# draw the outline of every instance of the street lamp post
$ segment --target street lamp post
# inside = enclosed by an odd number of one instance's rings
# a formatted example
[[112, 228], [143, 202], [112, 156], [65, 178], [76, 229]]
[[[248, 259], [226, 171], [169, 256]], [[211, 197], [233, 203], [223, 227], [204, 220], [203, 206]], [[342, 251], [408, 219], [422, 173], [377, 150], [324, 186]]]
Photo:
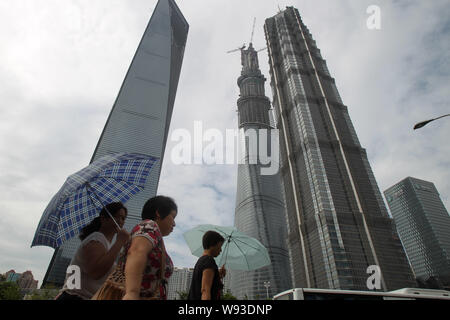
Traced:
[[431, 122], [444, 117], [450, 116], [450, 114], [445, 114], [447, 115], [444, 115], [440, 117], [424, 121], [418, 123], [414, 126], [414, 130], [421, 128]]
[[270, 281], [264, 281], [264, 285], [266, 288], [267, 295], [267, 299], [269, 299], [269, 296], [268, 289], [270, 286]]

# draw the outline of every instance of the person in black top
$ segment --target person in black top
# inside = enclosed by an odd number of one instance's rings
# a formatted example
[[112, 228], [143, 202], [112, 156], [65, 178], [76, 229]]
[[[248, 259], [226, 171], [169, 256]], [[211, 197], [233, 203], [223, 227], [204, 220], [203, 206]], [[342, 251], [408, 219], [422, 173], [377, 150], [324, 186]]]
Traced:
[[223, 285], [221, 280], [226, 274], [226, 270], [223, 265], [220, 271], [214, 259], [222, 252], [222, 246], [225, 240], [220, 234], [214, 231], [209, 231], [204, 234], [202, 241], [204, 252], [202, 256], [198, 260], [195, 266], [188, 298], [188, 300], [220, 300]]

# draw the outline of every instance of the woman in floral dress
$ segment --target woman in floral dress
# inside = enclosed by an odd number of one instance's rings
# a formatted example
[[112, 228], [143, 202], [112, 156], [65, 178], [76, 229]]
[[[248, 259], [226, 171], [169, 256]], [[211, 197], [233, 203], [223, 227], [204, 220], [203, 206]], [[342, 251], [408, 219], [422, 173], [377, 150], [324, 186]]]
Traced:
[[131, 233], [131, 240], [125, 248], [124, 254], [120, 258], [119, 263], [123, 268], [125, 276], [125, 287], [126, 291], [123, 300], [156, 299], [167, 300], [167, 279], [172, 275], [174, 266], [172, 261], [165, 250], [163, 237], [167, 236], [172, 232], [175, 225], [175, 218], [177, 214], [177, 206], [171, 197], [157, 196], [147, 201], [142, 212], [142, 221], [134, 227]]

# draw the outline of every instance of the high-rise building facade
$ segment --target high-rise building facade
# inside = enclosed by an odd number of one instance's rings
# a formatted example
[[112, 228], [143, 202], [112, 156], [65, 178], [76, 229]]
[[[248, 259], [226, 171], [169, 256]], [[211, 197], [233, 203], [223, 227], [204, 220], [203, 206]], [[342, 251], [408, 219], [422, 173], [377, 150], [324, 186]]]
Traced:
[[180, 296], [179, 293], [184, 293], [188, 294], [189, 292], [193, 274], [193, 268], [179, 268], [175, 267], [172, 276], [169, 278], [167, 288], [167, 296], [168, 300], [180, 300]]
[[[231, 293], [238, 298], [259, 299], [265, 299], [267, 294], [265, 283], [270, 282], [269, 293], [270, 297], [292, 287], [289, 268], [289, 258], [286, 240], [286, 214], [281, 189], [279, 173], [279, 163], [272, 153], [279, 152], [278, 145], [272, 150], [271, 131], [275, 128], [271, 127], [269, 114], [271, 108], [270, 101], [265, 95], [264, 84], [266, 80], [259, 68], [257, 53], [250, 42], [249, 49], [241, 49], [242, 71], [238, 81], [240, 96], [238, 100], [239, 129], [246, 134], [245, 152], [241, 154], [242, 158], [238, 167], [237, 190], [235, 216], [235, 226], [240, 231], [259, 240], [268, 250], [271, 261], [269, 266], [253, 271], [230, 271], [231, 285], [230, 284]], [[261, 144], [265, 144], [268, 151], [276, 162], [268, 165], [261, 163], [260, 159], [256, 154], [256, 146], [260, 152]], [[264, 129], [268, 133], [260, 135]], [[262, 168], [268, 169], [266, 173]]]
[[23, 273], [22, 273], [19, 278], [17, 282], [20, 288], [24, 290], [30, 290], [37, 289], [38, 285], [38, 280], [35, 280], [33, 275], [31, 271], [27, 271]]
[[[139, 153], [150, 155], [159, 159], [152, 169], [144, 189], [126, 203], [128, 210], [128, 216], [124, 227], [129, 230], [141, 220], [141, 213], [144, 203], [156, 194], [177, 89], [189, 26], [174, 0], [159, 0], [138, 47], [124, 80], [93, 155], [91, 162], [106, 154], [122, 152]], [[44, 283], [51, 283], [62, 287], [66, 274], [66, 270], [80, 243], [79, 239], [75, 238], [60, 246], [55, 252], [44, 279]]]
[[335, 80], [331, 77], [326, 64], [309, 31], [303, 22], [297, 9], [289, 7], [265, 21], [265, 32], [268, 50], [275, 117], [280, 133], [281, 165], [281, 179], [284, 187], [288, 217], [288, 240], [293, 283], [295, 287], [368, 290], [367, 283], [369, 275], [366, 268], [376, 264], [381, 270], [381, 291], [416, 286], [413, 275], [392, 220], [389, 216], [370, 166], [365, 149], [361, 147], [349, 116], [347, 107], [342, 102], [335, 84]]
[[35, 280], [33, 275], [31, 271], [26, 271], [23, 273], [17, 273], [13, 270], [9, 270], [5, 275], [5, 281], [8, 282], [13, 282], [17, 284], [19, 288], [22, 295], [24, 295], [31, 292], [36, 289], [37, 289], [38, 285], [38, 280]]
[[395, 221], [402, 242], [416, 278], [425, 280], [431, 277], [435, 277], [450, 284], [450, 216], [442, 201], [434, 184], [430, 182], [410, 177], [408, 177], [386, 190], [384, 193], [392, 215]]

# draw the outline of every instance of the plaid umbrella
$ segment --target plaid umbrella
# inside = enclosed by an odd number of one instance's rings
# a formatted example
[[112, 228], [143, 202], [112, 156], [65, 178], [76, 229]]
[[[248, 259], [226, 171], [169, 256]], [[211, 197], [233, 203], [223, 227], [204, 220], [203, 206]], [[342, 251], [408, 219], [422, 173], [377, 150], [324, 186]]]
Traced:
[[50, 202], [44, 212], [37, 229], [31, 247], [41, 245], [56, 248], [66, 241], [78, 234], [80, 230], [94, 219], [103, 206], [112, 202], [126, 202], [134, 195], [143, 190], [150, 171], [157, 159], [147, 155], [132, 153], [118, 153], [104, 156], [78, 172], [68, 177], [64, 184]]

